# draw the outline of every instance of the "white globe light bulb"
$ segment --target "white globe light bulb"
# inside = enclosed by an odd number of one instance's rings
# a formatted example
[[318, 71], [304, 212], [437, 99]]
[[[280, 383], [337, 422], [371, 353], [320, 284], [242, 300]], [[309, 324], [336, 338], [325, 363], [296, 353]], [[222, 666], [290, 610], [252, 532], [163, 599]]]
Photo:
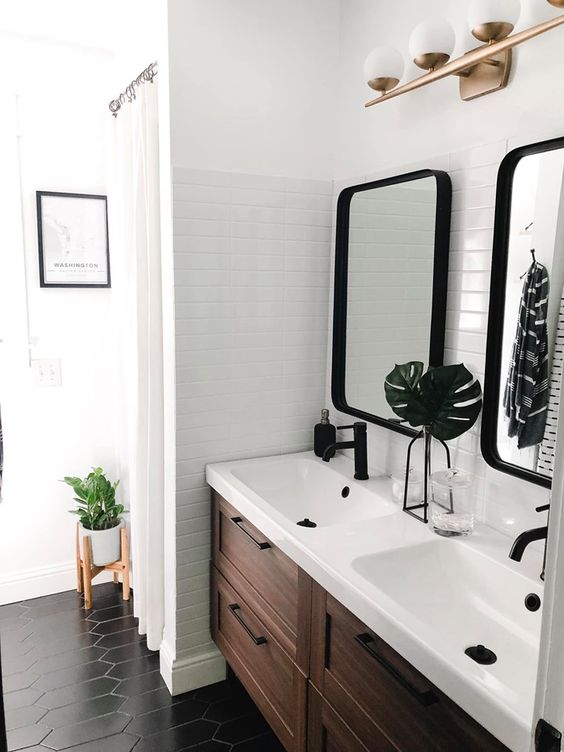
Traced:
[[417, 66], [427, 70], [431, 70], [444, 65], [449, 59], [455, 46], [455, 34], [451, 25], [445, 19], [433, 19], [420, 23], [413, 31], [410, 37], [409, 46], [411, 57]]
[[367, 57], [364, 64], [364, 70], [365, 78], [371, 88], [384, 93], [397, 86], [403, 74], [404, 68], [404, 61], [402, 56], [395, 48], [384, 46], [375, 48]]

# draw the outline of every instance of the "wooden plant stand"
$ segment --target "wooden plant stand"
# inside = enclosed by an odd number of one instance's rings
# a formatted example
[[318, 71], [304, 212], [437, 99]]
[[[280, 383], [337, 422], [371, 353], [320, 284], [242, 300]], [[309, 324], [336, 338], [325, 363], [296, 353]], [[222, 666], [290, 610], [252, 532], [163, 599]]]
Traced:
[[86, 610], [92, 608], [92, 580], [103, 571], [113, 571], [114, 584], [119, 582], [119, 573], [122, 572], [123, 588], [123, 600], [127, 601], [130, 597], [129, 541], [127, 531], [125, 527], [121, 529], [121, 560], [102, 566], [93, 566], [92, 561], [91, 538], [88, 534], [83, 536], [83, 559], [80, 553], [79, 526], [77, 522], [76, 537], [76, 559], [77, 581], [77, 592], [84, 593], [85, 606]]

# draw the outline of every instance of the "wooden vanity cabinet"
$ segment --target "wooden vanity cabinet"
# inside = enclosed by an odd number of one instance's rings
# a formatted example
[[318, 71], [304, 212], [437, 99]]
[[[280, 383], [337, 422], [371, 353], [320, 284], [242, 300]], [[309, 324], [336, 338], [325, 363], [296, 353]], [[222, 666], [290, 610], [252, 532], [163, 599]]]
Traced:
[[288, 752], [306, 752], [307, 693], [307, 679], [309, 672], [311, 600], [312, 579], [219, 495], [214, 492], [212, 496], [212, 536], [213, 558], [211, 585], [212, 636], [226, 659], [257, 705]]
[[[321, 587], [314, 583], [313, 601], [311, 680], [316, 689], [334, 709], [369, 752], [393, 749], [403, 752], [509, 752], [503, 745], [421, 674], [416, 669]], [[322, 747], [313, 747], [312, 751], [318, 752]], [[387, 741], [387, 747], [382, 740], [382, 735]]]
[[213, 491], [213, 500], [212, 628], [214, 640], [288, 752], [474, 752], [510, 752], [505, 747], [415, 669], [410, 664], [305, 573], [221, 496]]
[[[369, 748], [364, 745], [310, 682], [309, 687], [308, 722], [308, 749], [312, 752], [369, 752]], [[380, 752], [397, 752], [396, 748], [381, 733], [376, 733], [371, 740], [371, 749]]]

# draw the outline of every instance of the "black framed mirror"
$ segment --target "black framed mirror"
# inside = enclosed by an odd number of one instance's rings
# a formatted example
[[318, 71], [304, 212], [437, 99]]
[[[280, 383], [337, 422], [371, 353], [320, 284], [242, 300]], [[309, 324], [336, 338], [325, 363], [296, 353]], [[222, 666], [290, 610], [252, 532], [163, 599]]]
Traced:
[[483, 457], [488, 464], [498, 470], [547, 488], [551, 486], [562, 372], [564, 365], [564, 137], [518, 148], [507, 155], [500, 166], [498, 175], [489, 308], [481, 440]]
[[438, 366], [443, 364], [452, 186], [449, 175], [443, 171], [421, 170], [415, 172], [345, 188], [339, 195], [337, 209], [332, 362], [332, 401], [337, 410], [407, 435], [414, 435], [414, 429], [400, 424], [385, 399], [384, 379], [397, 363], [420, 359], [427, 365]]

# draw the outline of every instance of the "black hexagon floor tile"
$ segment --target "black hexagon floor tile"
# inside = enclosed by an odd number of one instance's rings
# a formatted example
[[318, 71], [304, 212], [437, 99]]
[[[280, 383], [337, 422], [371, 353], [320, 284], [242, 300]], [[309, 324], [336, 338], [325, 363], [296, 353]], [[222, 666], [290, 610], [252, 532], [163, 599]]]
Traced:
[[136, 752], [154, 752], [157, 750], [160, 752], [178, 752], [196, 744], [211, 740], [218, 728], [218, 724], [200, 719], [174, 728], [168, 729], [155, 734], [144, 736], [136, 747]]
[[[75, 724], [58, 728], [50, 732], [43, 740], [43, 745], [53, 750], [62, 750], [82, 744], [120, 733], [124, 730], [131, 720], [131, 716], [126, 715], [119, 712], [115, 712]], [[102, 741], [99, 746], [102, 747]]]
[[222, 724], [217, 732], [214, 736], [216, 740], [234, 744], [250, 739], [269, 732], [269, 728], [266, 722], [259, 713], [253, 713], [233, 720], [230, 720]]
[[114, 665], [109, 671], [107, 675], [114, 678], [123, 679], [134, 677], [152, 671], [159, 669], [159, 654], [153, 654], [151, 655], [137, 658]]
[[124, 712], [134, 716], [138, 716], [163, 708], [169, 707], [178, 702], [182, 701], [185, 695], [181, 695], [176, 697], [172, 697], [165, 686], [158, 689], [136, 695], [126, 699], [121, 709]]
[[15, 617], [25, 616], [25, 608], [20, 604], [10, 604], [12, 605], [3, 606], [0, 612], [0, 629], [6, 621]]
[[282, 748], [240, 683], [232, 676], [226, 681], [171, 698], [159, 672], [158, 654], [148, 650], [145, 639], [139, 635], [131, 601], [123, 603], [120, 588], [109, 582], [93, 587], [93, 609], [84, 610], [82, 597], [72, 591], [0, 607], [0, 642], [10, 751], [41, 752], [60, 750], [71, 752], [239, 752], [282, 752]]
[[8, 752], [12, 752], [16, 750], [20, 750], [40, 743], [47, 735], [50, 731], [48, 728], [39, 724], [35, 724], [10, 731], [7, 734], [7, 742]]
[[[69, 752], [131, 752], [139, 740], [138, 737], [130, 735], [125, 732], [119, 734], [110, 736], [75, 746], [71, 748], [67, 748]], [[46, 752], [47, 747], [41, 746], [41, 751]], [[25, 752], [29, 752], [27, 749]]]
[[126, 699], [112, 694], [107, 694], [99, 697], [96, 697], [67, 705], [47, 712], [43, 718], [42, 723], [53, 729], [75, 724], [114, 712], [121, 708]]
[[30, 705], [10, 710], [6, 710], [5, 713], [6, 728], [9, 731], [26, 726], [32, 725], [41, 720], [47, 711], [44, 709], [36, 705]]
[[191, 697], [169, 706], [140, 715], [133, 719], [128, 728], [130, 732], [143, 736], [153, 734], [161, 730], [170, 729], [188, 722], [202, 718], [207, 706]]
[[6, 711], [34, 704], [39, 700], [44, 693], [36, 689], [30, 688], [27, 689], [6, 693], [4, 697], [4, 706]]
[[118, 685], [119, 681], [106, 677], [101, 677], [75, 685], [71, 685], [58, 689], [45, 692], [36, 704], [51, 710], [79, 701], [86, 700], [108, 694], [114, 691]]
[[267, 734], [236, 744], [232, 748], [232, 752], [285, 752], [283, 747], [272, 732], [267, 733]]

